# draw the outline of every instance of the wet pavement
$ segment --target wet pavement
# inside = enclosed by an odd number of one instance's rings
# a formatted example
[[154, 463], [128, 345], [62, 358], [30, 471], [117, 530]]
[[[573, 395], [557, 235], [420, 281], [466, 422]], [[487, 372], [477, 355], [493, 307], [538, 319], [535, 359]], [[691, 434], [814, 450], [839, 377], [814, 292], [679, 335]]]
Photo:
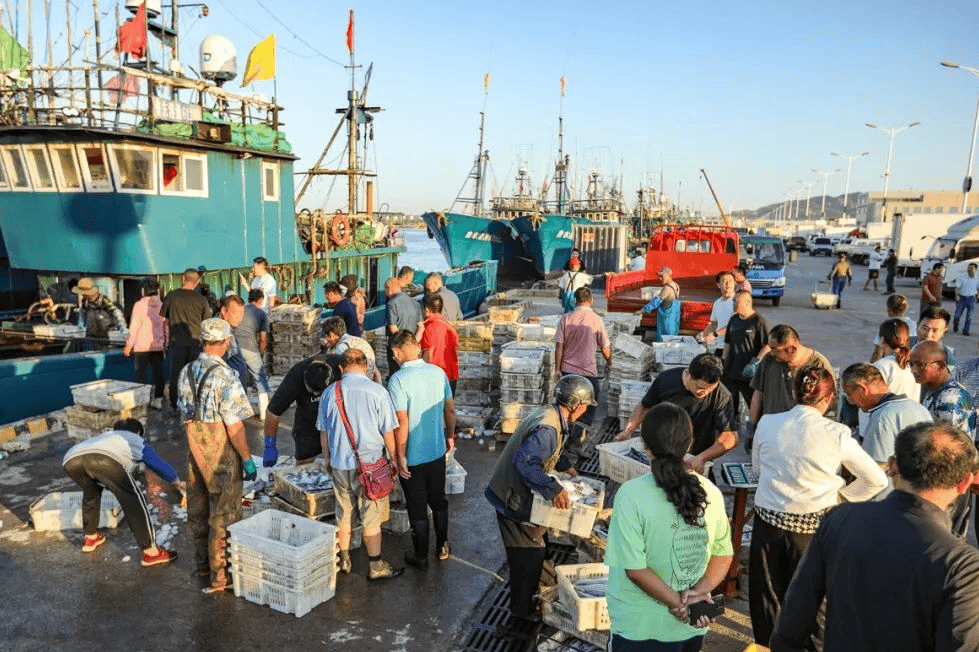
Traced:
[[[370, 584], [365, 578], [367, 562], [363, 547], [353, 552], [354, 574], [339, 577], [335, 597], [299, 619], [229, 595], [203, 596], [200, 579], [194, 575], [193, 548], [188, 524], [178, 521], [179, 532], [171, 544], [181, 555], [170, 567], [141, 568], [134, 538], [126, 525], [107, 532], [108, 543], [92, 555], [80, 553], [82, 532], [36, 533], [27, 523], [30, 503], [49, 492], [78, 490], [61, 468], [61, 457], [72, 443], [64, 432], [34, 440], [30, 449], [0, 461], [0, 601], [6, 614], [0, 625], [0, 648], [7, 650], [203, 650], [355, 649], [359, 652], [409, 650], [464, 650], [470, 633], [492, 607], [501, 583], [493, 574], [505, 575], [504, 556], [492, 510], [481, 494], [498, 454], [475, 440], [461, 441], [456, 457], [468, 471], [465, 494], [450, 497], [450, 537], [454, 559], [444, 562], [433, 560], [427, 573], [409, 568], [399, 579]], [[809, 297], [815, 280], [826, 276], [832, 261], [804, 256], [789, 266], [787, 295], [778, 309], [762, 303], [758, 308], [771, 324], [790, 323], [797, 327], [804, 341], [828, 356], [837, 370], [869, 356], [875, 329], [885, 316], [883, 294], [861, 291], [867, 268], [855, 267], [855, 283], [844, 296], [844, 311], [813, 310]], [[744, 603], [738, 600], [712, 628], [704, 649], [716, 652], [740, 651], [751, 637]], [[177, 426], [152, 409], [148, 435], [161, 454], [183, 473], [187, 452]], [[384, 534], [384, 557], [400, 566], [411, 536]], [[961, 360], [976, 354], [976, 339], [950, 334], [947, 338]], [[279, 454], [291, 455], [291, 411], [284, 415]], [[253, 453], [262, 454], [260, 424], [254, 418], [246, 422]], [[898, 287], [916, 307], [919, 291], [916, 282], [898, 280]], [[728, 456], [741, 461], [747, 459], [739, 447]], [[599, 310], [605, 298], [596, 296]]]

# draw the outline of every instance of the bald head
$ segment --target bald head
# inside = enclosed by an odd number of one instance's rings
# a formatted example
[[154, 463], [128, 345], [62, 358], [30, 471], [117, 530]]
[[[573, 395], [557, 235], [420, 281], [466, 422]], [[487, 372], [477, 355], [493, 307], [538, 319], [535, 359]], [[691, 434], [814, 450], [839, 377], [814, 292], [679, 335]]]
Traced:
[[402, 286], [400, 280], [396, 277], [389, 277], [385, 282], [385, 292], [389, 298], [390, 297], [398, 294], [401, 292]]
[[933, 361], [947, 364], [947, 356], [944, 346], [938, 342], [930, 340], [923, 340], [914, 347], [911, 354], [912, 360], [917, 360], [921, 362], [929, 362]]

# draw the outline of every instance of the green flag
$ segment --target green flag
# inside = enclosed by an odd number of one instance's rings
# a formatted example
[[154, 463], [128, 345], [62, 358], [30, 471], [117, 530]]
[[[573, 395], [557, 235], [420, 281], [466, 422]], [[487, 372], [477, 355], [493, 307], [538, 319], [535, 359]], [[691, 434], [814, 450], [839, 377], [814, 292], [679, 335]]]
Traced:
[[11, 70], [21, 70], [30, 64], [30, 56], [27, 50], [8, 32], [0, 25], [0, 73], [4, 73]]

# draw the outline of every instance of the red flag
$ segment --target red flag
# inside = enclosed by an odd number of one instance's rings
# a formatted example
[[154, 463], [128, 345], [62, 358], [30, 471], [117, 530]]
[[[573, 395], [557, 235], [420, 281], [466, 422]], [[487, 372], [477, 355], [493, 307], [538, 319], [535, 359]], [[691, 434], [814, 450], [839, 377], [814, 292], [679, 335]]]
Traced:
[[144, 1], [139, 7], [134, 17], [122, 25], [119, 29], [118, 41], [115, 48], [117, 52], [126, 52], [137, 58], [142, 58], [145, 56], [147, 43], [146, 34], [146, 6]]
[[[125, 75], [125, 82], [122, 91], [121, 102], [132, 96], [138, 95], [140, 90], [139, 77], [132, 75]], [[116, 104], [119, 100], [119, 95], [116, 91], [120, 88], [120, 79], [118, 74], [105, 81], [104, 88], [113, 91], [109, 93], [109, 101]]]
[[348, 48], [348, 52], [352, 55], [353, 51], [354, 41], [354, 13], [352, 8], [349, 13], [349, 20], [346, 35], [346, 43]]

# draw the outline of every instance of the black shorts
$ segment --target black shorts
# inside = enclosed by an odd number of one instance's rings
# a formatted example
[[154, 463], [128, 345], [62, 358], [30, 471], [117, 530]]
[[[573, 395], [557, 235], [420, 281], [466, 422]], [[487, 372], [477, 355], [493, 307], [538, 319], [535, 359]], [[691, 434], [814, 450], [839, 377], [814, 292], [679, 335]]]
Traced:
[[869, 270], [869, 274], [868, 278], [871, 279], [875, 279], [879, 278], [879, 270]]

